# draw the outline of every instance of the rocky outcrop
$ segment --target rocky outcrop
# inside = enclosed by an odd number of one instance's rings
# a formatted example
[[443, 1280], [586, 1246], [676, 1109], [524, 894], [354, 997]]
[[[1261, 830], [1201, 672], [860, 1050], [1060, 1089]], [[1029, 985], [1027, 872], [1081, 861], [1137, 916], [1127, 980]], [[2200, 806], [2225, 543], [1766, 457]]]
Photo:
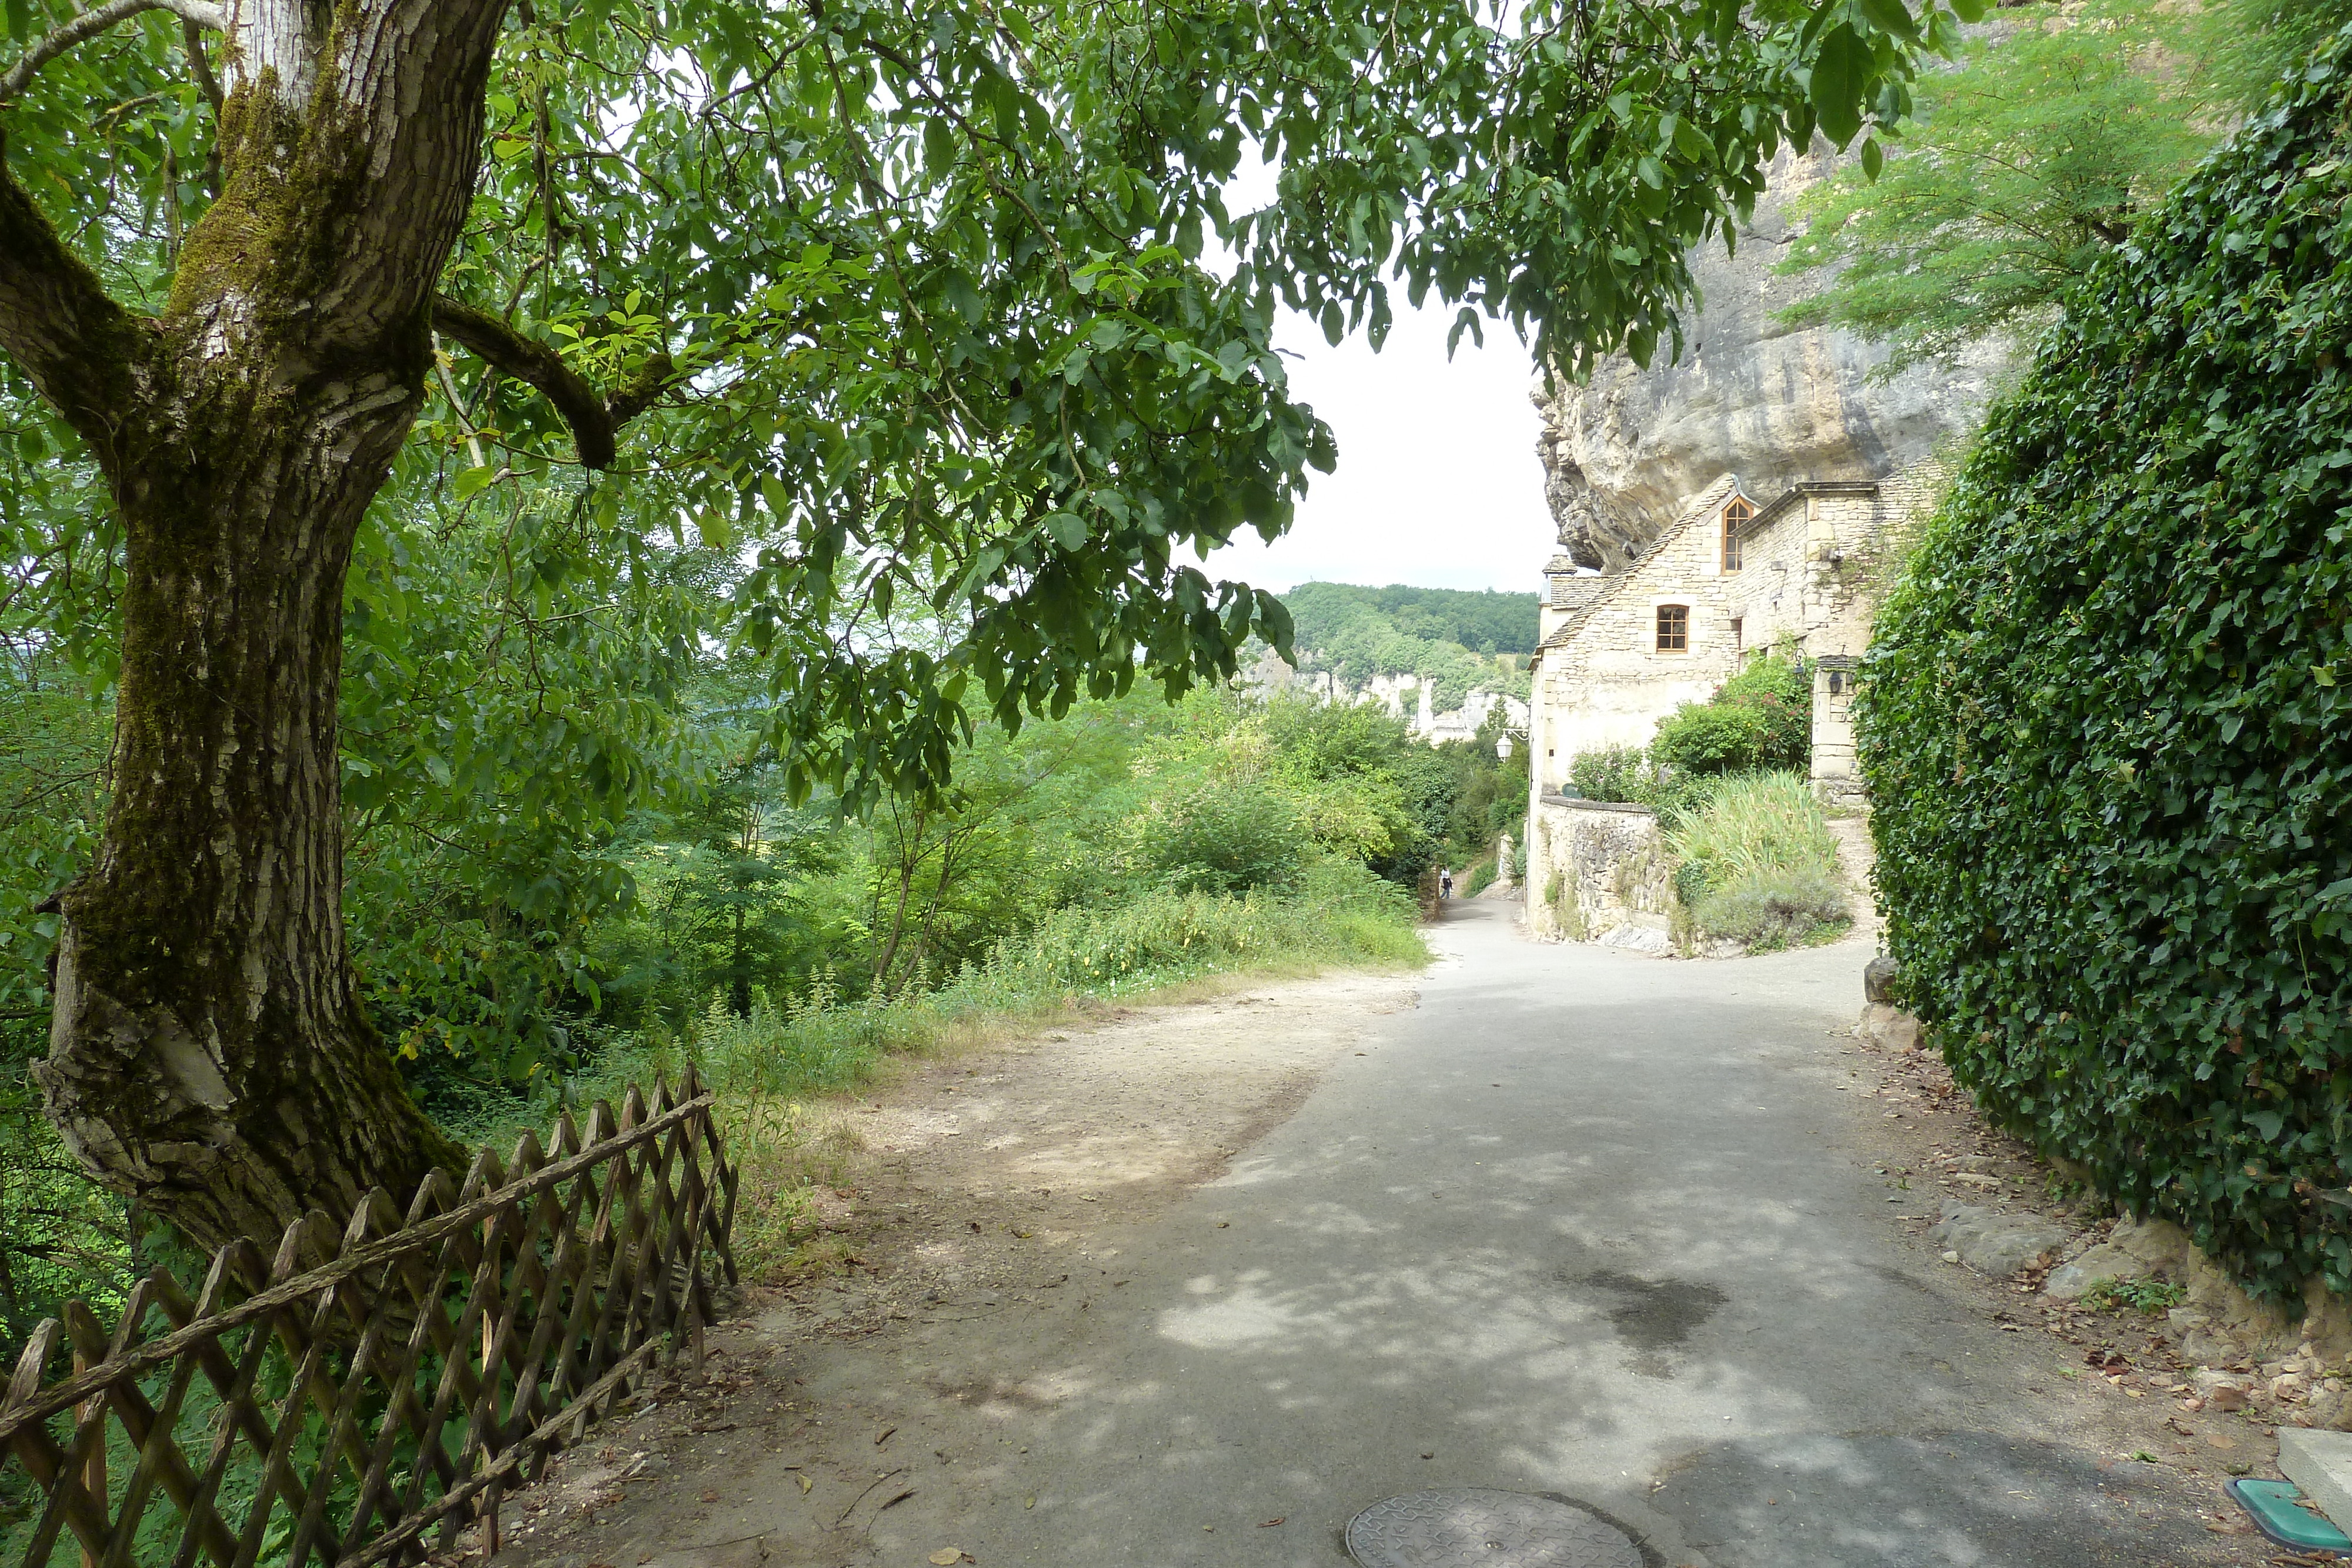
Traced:
[[1783, 150], [1732, 255], [1714, 242], [1692, 258], [1703, 306], [1684, 317], [1685, 344], [1680, 361], [1641, 369], [1621, 355], [1605, 360], [1583, 386], [1564, 386], [1549, 401], [1536, 393], [1546, 421], [1538, 446], [1561, 549], [1580, 567], [1614, 571], [1638, 554], [1703, 486], [1726, 471], [1738, 475], [1749, 497], [1765, 503], [1801, 480], [1870, 479], [1930, 455], [1947, 437], [1973, 426], [2003, 363], [1994, 350], [1958, 370], [1924, 366], [1876, 383], [1868, 379], [1886, 352], [1843, 330], [1782, 328], [1773, 315], [1819, 287], [1820, 273], [1784, 277], [1772, 273], [1797, 233], [1789, 208], [1791, 196], [1826, 178], [1837, 163], [1826, 142], [1806, 156]]

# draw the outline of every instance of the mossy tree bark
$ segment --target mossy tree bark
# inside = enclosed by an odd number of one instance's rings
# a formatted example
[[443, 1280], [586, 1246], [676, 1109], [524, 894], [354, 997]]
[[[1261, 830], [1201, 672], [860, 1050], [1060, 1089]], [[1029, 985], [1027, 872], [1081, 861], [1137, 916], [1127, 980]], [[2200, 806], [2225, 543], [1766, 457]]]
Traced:
[[[435, 285], [466, 215], [480, 151], [486, 81], [505, 0], [361, 0], [330, 8], [288, 0], [246, 0], [229, 9], [223, 195], [191, 235], [165, 310], [149, 319], [118, 306], [0, 164], [0, 344], [65, 413], [96, 454], [123, 525], [126, 563], [114, 797], [98, 859], [63, 895], [50, 1057], [36, 1069], [52, 1117], [88, 1169], [199, 1242], [274, 1236], [305, 1211], [345, 1212], [376, 1185], [404, 1198], [430, 1167], [462, 1156], [415, 1106], [359, 999], [343, 929], [337, 710], [344, 579], [356, 532], [415, 418], [429, 368]], [[452, 310], [469, 347], [531, 355], [494, 319]], [[587, 400], [583, 454], [609, 460], [614, 411]], [[514, 372], [537, 382], [562, 366], [543, 352]]]

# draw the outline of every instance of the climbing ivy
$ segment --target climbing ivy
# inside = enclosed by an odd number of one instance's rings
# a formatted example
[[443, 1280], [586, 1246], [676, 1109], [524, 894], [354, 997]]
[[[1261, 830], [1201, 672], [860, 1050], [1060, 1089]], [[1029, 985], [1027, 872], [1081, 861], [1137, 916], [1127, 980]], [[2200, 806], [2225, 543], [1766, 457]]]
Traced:
[[2133, 1210], [2174, 1218], [2259, 1296], [2293, 1297], [2314, 1272], [2352, 1291], [2352, 1246], [2337, 1196], [2352, 1173], [2352, 152], [2347, 148], [2352, 28], [2329, 42], [2082, 283], [2015, 396], [1998, 408], [1883, 615], [1858, 701], [1863, 768], [1875, 799], [1880, 889], [1909, 1002], [1935, 1029], [1956, 1074], [1992, 1116], [2048, 1151], [2087, 1164], [2098, 1186]]

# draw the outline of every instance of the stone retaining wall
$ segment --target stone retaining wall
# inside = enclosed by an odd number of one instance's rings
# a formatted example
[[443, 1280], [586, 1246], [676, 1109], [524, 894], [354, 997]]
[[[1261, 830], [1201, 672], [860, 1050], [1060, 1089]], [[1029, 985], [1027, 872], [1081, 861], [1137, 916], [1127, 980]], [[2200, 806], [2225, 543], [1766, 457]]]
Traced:
[[1672, 948], [1676, 899], [1671, 883], [1672, 865], [1654, 813], [1644, 807], [1544, 794], [1530, 808], [1524, 904], [1530, 931], [1546, 939], [1591, 941], [1654, 953]]

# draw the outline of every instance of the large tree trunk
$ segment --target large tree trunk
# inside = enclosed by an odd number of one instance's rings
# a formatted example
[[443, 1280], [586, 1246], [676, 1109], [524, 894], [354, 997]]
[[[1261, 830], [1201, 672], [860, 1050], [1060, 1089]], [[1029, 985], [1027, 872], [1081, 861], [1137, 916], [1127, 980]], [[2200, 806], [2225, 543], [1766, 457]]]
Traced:
[[275, 1236], [289, 1219], [320, 1207], [341, 1218], [373, 1185], [404, 1197], [430, 1166], [458, 1155], [415, 1106], [359, 1002], [342, 925], [337, 706], [344, 577], [356, 530], [412, 423], [428, 366], [432, 292], [469, 202], [488, 62], [503, 0], [246, 0], [227, 11], [236, 32], [222, 137], [228, 187], [189, 240], [167, 311], [151, 321], [110, 301], [5, 171], [0, 171], [0, 342], [90, 442], [124, 524], [127, 555], [114, 796], [98, 861], [65, 894], [50, 1058], [36, 1069], [54, 1119], [86, 1167], [199, 1242]]
[[344, 573], [359, 521], [413, 415], [422, 356], [413, 342], [392, 350], [402, 372], [339, 367], [266, 401], [252, 390], [272, 378], [205, 361], [201, 343], [175, 345], [192, 464], [158, 452], [131, 465], [121, 490], [128, 564], [112, 805], [98, 862], [64, 896], [51, 1059], [36, 1069], [54, 1118], [82, 1161], [195, 1237], [264, 1236], [313, 1206], [341, 1218], [375, 1184], [404, 1197], [433, 1162], [455, 1156], [413, 1103], [358, 998], [340, 911], [342, 869], [336, 719]]

